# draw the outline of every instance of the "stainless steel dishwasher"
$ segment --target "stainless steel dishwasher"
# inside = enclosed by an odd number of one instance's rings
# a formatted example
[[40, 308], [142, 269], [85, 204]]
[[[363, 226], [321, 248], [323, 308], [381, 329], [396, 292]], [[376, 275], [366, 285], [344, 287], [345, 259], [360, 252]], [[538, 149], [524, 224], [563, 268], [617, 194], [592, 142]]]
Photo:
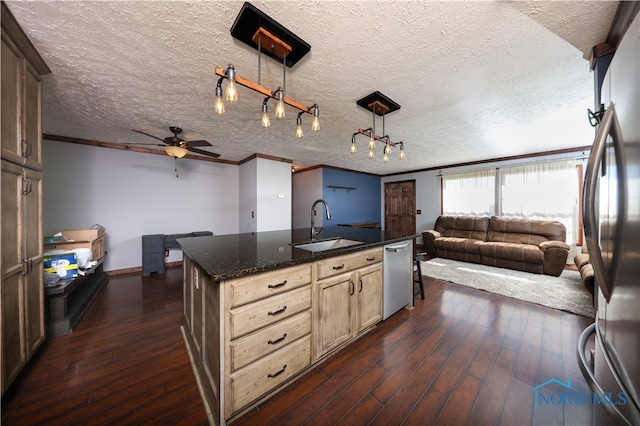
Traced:
[[413, 269], [412, 258], [413, 260], [413, 249], [412, 240], [395, 243], [384, 246], [383, 264], [383, 319], [387, 318], [402, 308], [412, 303]]

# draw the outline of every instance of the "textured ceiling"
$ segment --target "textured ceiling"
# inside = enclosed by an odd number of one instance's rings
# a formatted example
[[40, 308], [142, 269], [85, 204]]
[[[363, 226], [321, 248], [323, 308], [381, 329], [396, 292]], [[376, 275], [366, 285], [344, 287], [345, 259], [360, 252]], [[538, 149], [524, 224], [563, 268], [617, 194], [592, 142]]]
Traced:
[[[168, 125], [183, 127], [186, 139], [208, 139], [222, 159], [238, 161], [256, 153], [291, 159], [297, 168], [322, 164], [383, 175], [457, 163], [589, 145], [593, 136], [585, 110], [593, 107], [593, 79], [588, 60], [591, 47], [605, 40], [618, 2], [523, 2], [326, 1], [306, 0], [251, 2], [311, 45], [311, 52], [286, 72], [287, 95], [307, 105], [320, 105], [321, 129], [317, 134], [309, 130], [310, 116], [304, 116], [305, 138], [294, 137], [296, 110], [288, 106], [286, 119], [273, 120], [270, 129], [260, 128], [260, 109], [263, 96], [240, 86], [238, 103], [227, 105], [227, 113], [220, 117], [212, 111], [215, 83], [214, 67], [233, 63], [239, 76], [258, 81], [258, 52], [231, 37], [230, 29], [244, 2], [238, 1], [39, 1], [7, 1], [8, 6], [53, 72], [44, 77], [43, 133], [122, 144], [153, 143], [153, 139], [130, 131], [136, 129], [163, 137], [170, 136]], [[371, 113], [356, 105], [356, 100], [378, 90], [401, 105], [401, 109], [386, 116], [385, 131], [393, 141], [404, 141], [407, 158], [401, 162], [394, 151], [389, 162], [383, 164], [381, 143], [373, 160], [366, 158], [367, 137], [357, 137], [358, 153], [349, 155], [351, 136], [358, 129], [372, 126]], [[272, 90], [282, 84], [282, 65], [263, 55], [260, 82]], [[378, 117], [376, 133], [382, 135], [382, 120]]]

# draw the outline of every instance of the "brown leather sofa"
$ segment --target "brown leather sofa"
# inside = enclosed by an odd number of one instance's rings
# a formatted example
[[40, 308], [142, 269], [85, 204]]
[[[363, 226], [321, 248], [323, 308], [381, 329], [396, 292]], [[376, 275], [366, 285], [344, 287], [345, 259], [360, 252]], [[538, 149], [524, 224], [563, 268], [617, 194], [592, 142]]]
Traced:
[[585, 287], [591, 294], [593, 299], [594, 293], [594, 274], [593, 267], [590, 260], [588, 251], [586, 243], [582, 247], [582, 252], [574, 257], [574, 262], [580, 273], [582, 281]]
[[537, 220], [494, 216], [490, 217], [462, 216], [443, 216], [438, 217], [433, 230], [422, 231], [426, 252], [431, 256], [446, 258], [548, 275], [559, 276], [564, 269], [569, 252], [569, 247], [566, 243], [566, 227], [558, 221]]

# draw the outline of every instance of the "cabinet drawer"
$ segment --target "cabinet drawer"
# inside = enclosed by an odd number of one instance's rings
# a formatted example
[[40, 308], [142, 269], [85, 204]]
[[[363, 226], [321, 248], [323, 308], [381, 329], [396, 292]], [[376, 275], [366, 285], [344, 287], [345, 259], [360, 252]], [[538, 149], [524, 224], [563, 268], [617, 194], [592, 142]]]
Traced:
[[290, 343], [311, 332], [311, 311], [306, 311], [302, 313], [274, 324], [266, 328], [231, 342], [230, 348], [231, 352], [231, 371], [235, 371], [248, 364]]
[[311, 285], [306, 286], [284, 293], [273, 296], [251, 304], [231, 309], [229, 317], [230, 323], [230, 338], [233, 339], [291, 316], [302, 311], [310, 308], [311, 304]]
[[238, 306], [264, 298], [272, 295], [281, 293], [311, 283], [311, 264], [305, 264], [280, 270], [253, 275], [228, 281], [227, 287], [231, 289], [232, 299], [232, 306]]
[[235, 412], [287, 380], [300, 371], [310, 365], [310, 355], [311, 351], [310, 336], [308, 335], [301, 339], [288, 345], [257, 362], [231, 375], [231, 395], [227, 396], [232, 400], [232, 411]]
[[336, 275], [341, 273], [346, 272], [375, 263], [382, 261], [382, 247], [372, 249], [347, 255], [330, 258], [316, 262], [317, 268], [317, 278], [321, 279]]

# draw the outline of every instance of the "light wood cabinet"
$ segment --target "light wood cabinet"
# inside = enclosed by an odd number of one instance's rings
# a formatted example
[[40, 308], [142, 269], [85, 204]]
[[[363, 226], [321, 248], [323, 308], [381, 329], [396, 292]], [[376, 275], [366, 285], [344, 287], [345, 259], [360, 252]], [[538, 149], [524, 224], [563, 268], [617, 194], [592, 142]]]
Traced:
[[306, 264], [230, 280], [224, 282], [225, 298], [225, 337], [224, 341], [225, 401], [224, 413], [227, 418], [289, 379], [311, 364], [312, 337], [311, 314], [312, 283], [311, 264]]
[[2, 65], [2, 126], [1, 153], [2, 157], [15, 163], [38, 169], [42, 168], [41, 151], [41, 102], [42, 92], [41, 79], [34, 67], [25, 59], [23, 53], [3, 30], [2, 35], [1, 57]]
[[40, 76], [50, 71], [9, 11], [6, 4], [2, 1], [1, 26], [1, 111], [0, 115], [1, 197], [0, 213], [1, 219], [1, 264], [2, 282], [0, 288], [0, 342], [1, 364], [0, 385], [3, 395], [45, 338], [42, 235], [41, 110], [42, 84]]
[[2, 327], [2, 393], [6, 390], [45, 338], [44, 311], [43, 265], [41, 219], [42, 181], [41, 172], [33, 170], [2, 160], [2, 205], [1, 209], [2, 225], [2, 280], [0, 308]]
[[184, 260], [184, 292], [186, 335], [196, 372], [200, 379], [205, 402], [215, 424], [223, 424], [239, 415], [324, 357], [355, 338], [360, 333], [382, 320], [382, 246], [371, 249], [271, 271], [215, 282], [185, 253]]
[[350, 255], [327, 259], [316, 263], [318, 281], [316, 283], [317, 300], [314, 323], [316, 327], [316, 359], [321, 358], [353, 338], [362, 331], [374, 325], [382, 319], [382, 250], [378, 248]]

